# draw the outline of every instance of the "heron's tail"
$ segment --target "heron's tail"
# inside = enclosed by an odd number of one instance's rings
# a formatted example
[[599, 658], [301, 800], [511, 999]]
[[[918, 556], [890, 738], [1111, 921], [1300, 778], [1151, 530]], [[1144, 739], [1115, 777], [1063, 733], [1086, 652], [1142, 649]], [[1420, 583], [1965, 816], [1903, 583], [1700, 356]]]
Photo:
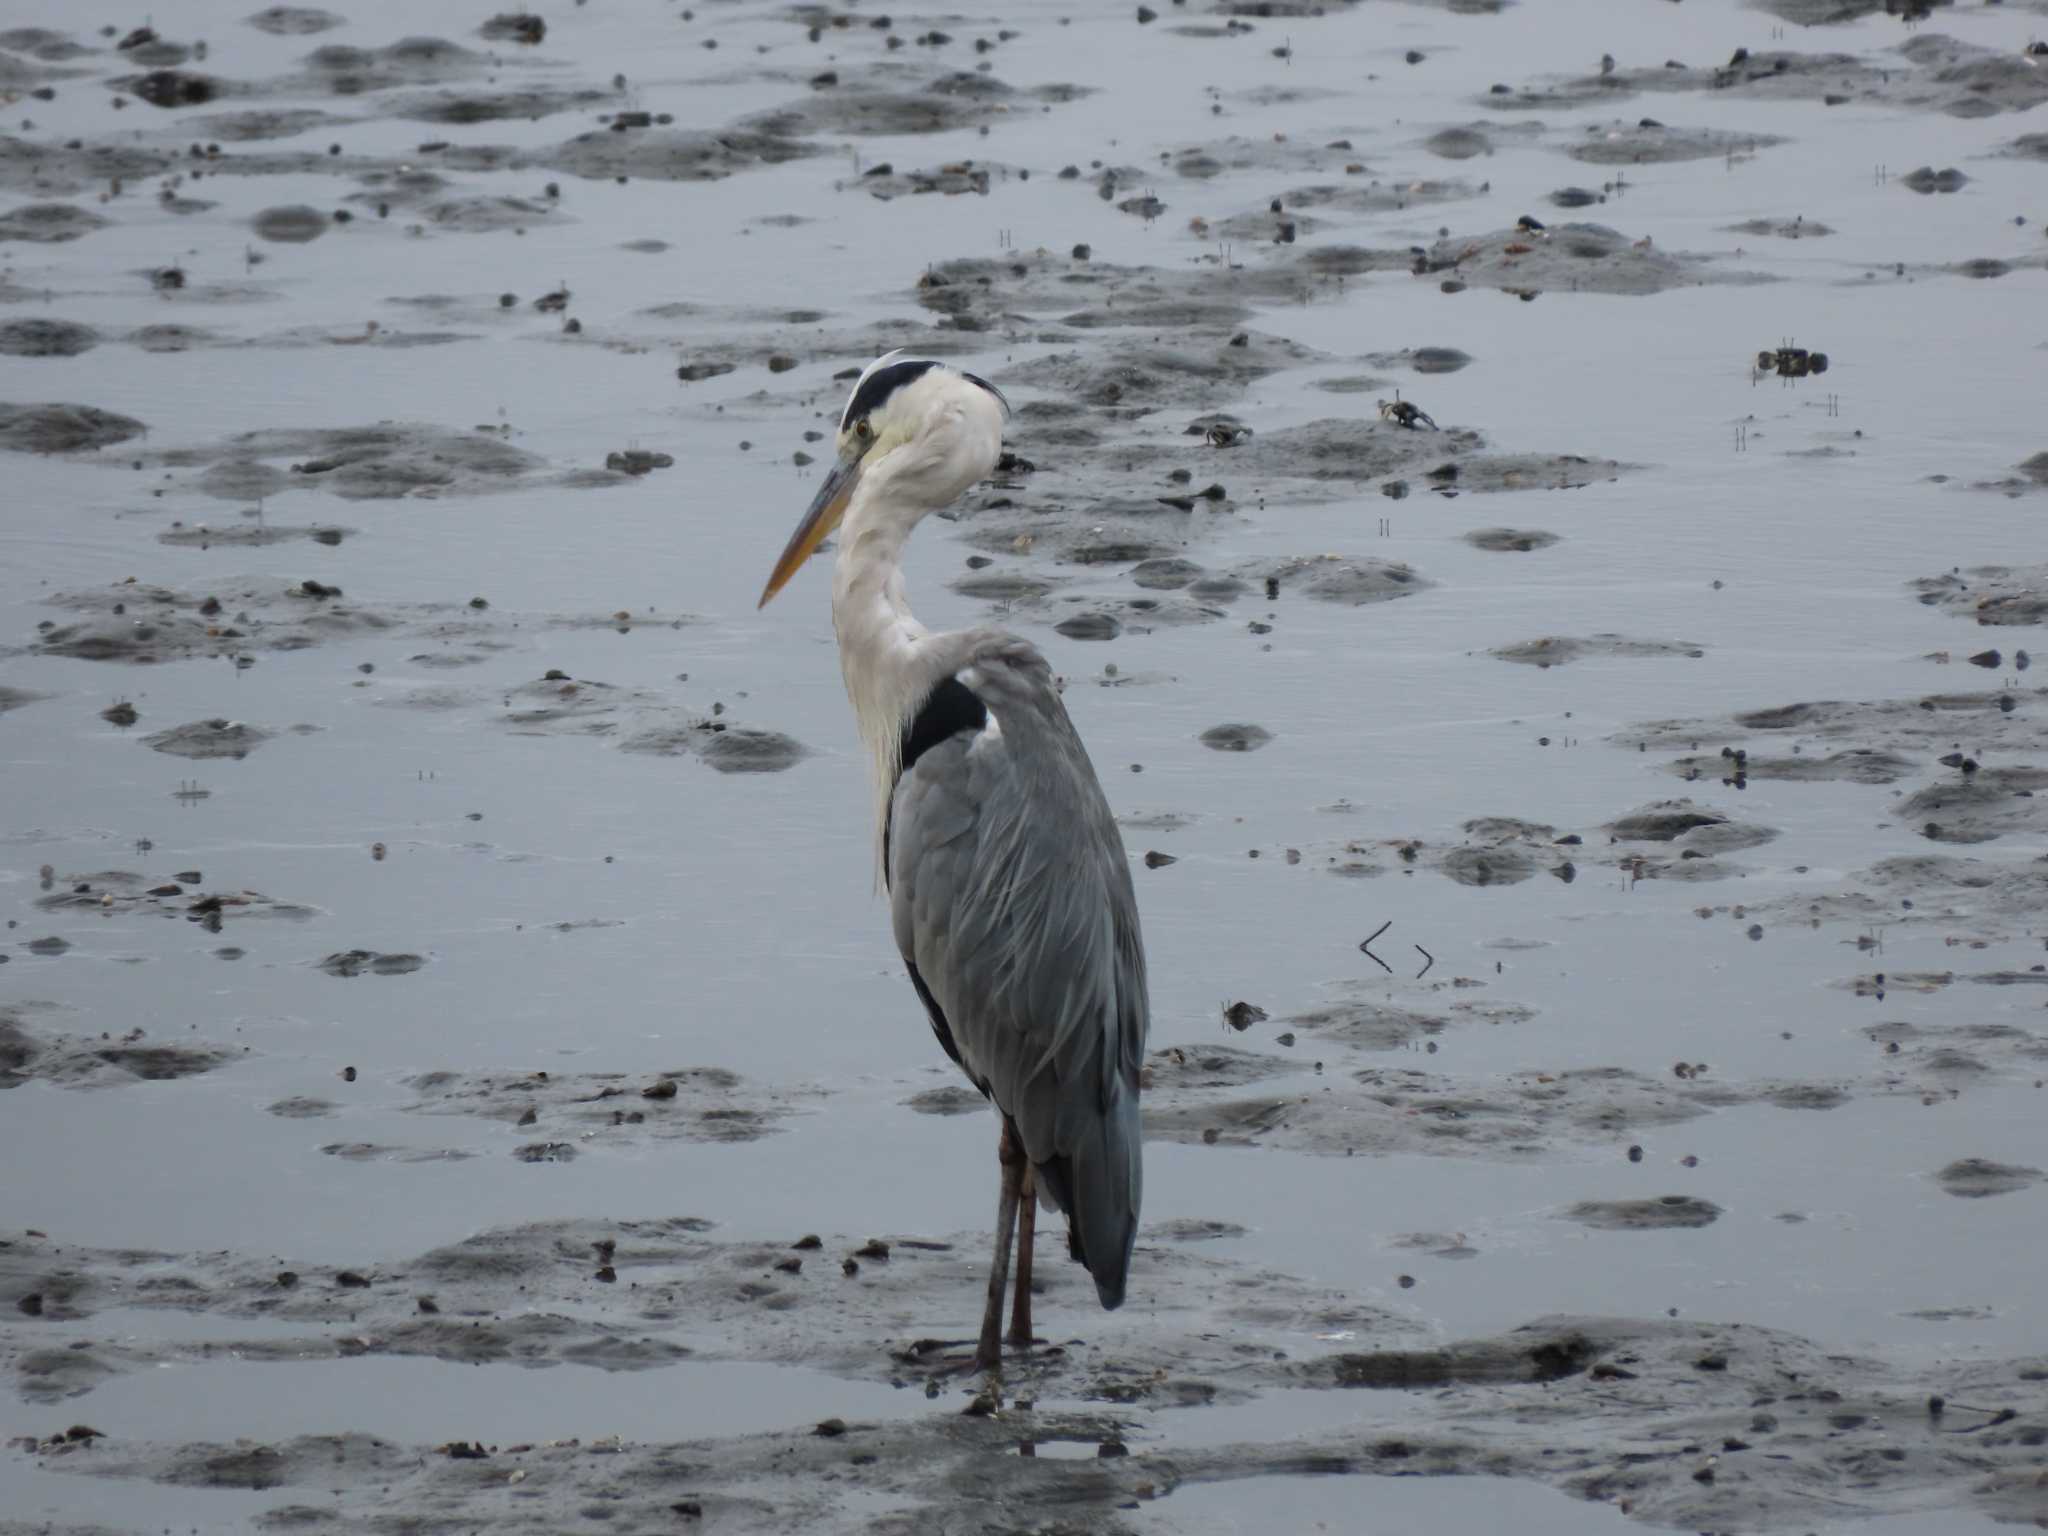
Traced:
[[1136, 1085], [1117, 1080], [1111, 1104], [1070, 1154], [1036, 1165], [1040, 1180], [1055, 1204], [1068, 1215], [1070, 1256], [1090, 1269], [1103, 1307], [1112, 1311], [1123, 1303], [1142, 1201], [1142, 1136]]

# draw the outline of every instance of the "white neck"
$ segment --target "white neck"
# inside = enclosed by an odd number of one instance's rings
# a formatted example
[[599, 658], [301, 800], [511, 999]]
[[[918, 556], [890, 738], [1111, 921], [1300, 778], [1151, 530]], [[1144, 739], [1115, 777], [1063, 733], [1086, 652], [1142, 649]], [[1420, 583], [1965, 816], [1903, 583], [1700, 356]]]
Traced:
[[888, 476], [868, 478], [858, 489], [843, 523], [835, 571], [832, 610], [844, 680], [864, 745], [868, 750], [874, 786], [878, 860], [889, 801], [899, 770], [903, 726], [936, 679], [925, 675], [920, 647], [929, 633], [909, 609], [899, 562], [914, 519], [887, 501]]
[[901, 766], [902, 734], [933, 687], [953, 668], [947, 649], [909, 611], [900, 566], [904, 546], [918, 522], [929, 512], [950, 504], [992, 469], [1000, 451], [1003, 408], [987, 390], [943, 369], [932, 369], [892, 397], [885, 422], [841, 524], [832, 606], [845, 682], [874, 776], [878, 863], [889, 804]]

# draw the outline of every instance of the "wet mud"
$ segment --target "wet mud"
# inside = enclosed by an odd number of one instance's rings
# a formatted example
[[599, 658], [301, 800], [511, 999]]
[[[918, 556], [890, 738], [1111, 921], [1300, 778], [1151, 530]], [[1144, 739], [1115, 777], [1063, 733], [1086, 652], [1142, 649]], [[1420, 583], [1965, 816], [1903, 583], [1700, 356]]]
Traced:
[[[1750, 100], [1816, 102], [1830, 109], [1860, 103], [1972, 119], [2028, 110], [2048, 99], [2048, 88], [2025, 56], [1933, 32], [1912, 37], [1876, 57], [1839, 52], [1738, 48], [1722, 62], [1689, 64], [1673, 58], [1489, 95], [1482, 104], [1503, 111], [1595, 106], [1641, 95], [1699, 93]], [[1679, 158], [1675, 142], [1661, 138], [1637, 140], [1647, 159]], [[1721, 153], [1691, 130], [1677, 130], [1693, 145], [1684, 155]], [[1738, 153], [1780, 141], [1765, 135], [1746, 147], [1724, 139], [1725, 152]], [[1855, 7], [1839, 6], [1823, 20], [1846, 20]], [[1574, 157], [1605, 163], [1622, 162], [1573, 150]], [[1770, 5], [1764, 8], [1781, 13], [1797, 7]], [[1788, 17], [1812, 26], [1816, 19]]]
[[[251, 1439], [230, 1445], [67, 1429], [123, 1374], [230, 1348], [236, 1321], [264, 1320], [274, 1330], [231, 1346], [254, 1369], [292, 1369], [285, 1361], [426, 1357], [479, 1367], [551, 1365], [634, 1373], [804, 1340], [809, 1368], [915, 1388], [941, 1351], [891, 1328], [920, 1293], [969, 1278], [953, 1243], [899, 1244], [851, 1277], [825, 1262], [853, 1242], [807, 1235], [793, 1245], [735, 1243], [699, 1219], [654, 1223], [565, 1223], [497, 1231], [388, 1265], [336, 1269], [233, 1254], [186, 1255], [77, 1249], [31, 1237], [0, 1247], [0, 1282], [37, 1297], [45, 1327], [138, 1306], [211, 1320], [217, 1342], [20, 1352], [9, 1363], [54, 1427], [10, 1449], [61, 1476], [276, 1494], [274, 1523], [361, 1524], [458, 1517], [489, 1489], [517, 1486], [498, 1523], [539, 1531], [595, 1507], [618, 1529], [664, 1529], [710, 1516], [735, 1529], [766, 1530], [833, 1517], [851, 1491], [955, 1528], [985, 1528], [1021, 1504], [1055, 1500], [1081, 1528], [1121, 1529], [1117, 1512], [1156, 1502], [1198, 1508], [1204, 1486], [1272, 1474], [1481, 1475], [1532, 1479], [1662, 1525], [1767, 1524], [1808, 1499], [1813, 1480], [1853, 1477], [1862, 1509], [1940, 1497], [2031, 1517], [2041, 1360], [1907, 1372], [1763, 1328], [1677, 1320], [1546, 1316], [1503, 1334], [1441, 1343], [1317, 1288], [1200, 1255], [1179, 1231], [1151, 1244], [1162, 1301], [1152, 1325], [1116, 1349], [1078, 1339], [1042, 1346], [1012, 1374], [1007, 1396], [969, 1411], [918, 1412], [919, 1390], [893, 1415], [829, 1419], [781, 1433], [664, 1443], [612, 1435], [543, 1443], [404, 1445], [364, 1433]], [[1281, 1447], [1223, 1433], [1194, 1445], [1126, 1454], [1146, 1415], [1213, 1415], [1274, 1390], [1345, 1393], [1345, 1429], [1313, 1431]], [[1256, 1338], [1294, 1321], [1378, 1345], [1315, 1354], [1215, 1348], [1161, 1370], [1146, 1342], [1221, 1291], [1232, 1324]], [[1649, 1203], [1700, 1220], [1703, 1202]], [[687, 1313], [695, 1347], [669, 1337]], [[500, 1297], [517, 1292], [524, 1305], [507, 1316]]]
[[1724, 270], [1714, 265], [1716, 258], [1664, 251], [1649, 237], [1632, 238], [1602, 224], [1572, 223], [1546, 226], [1534, 231], [1513, 227], [1470, 236], [1456, 235], [1437, 241], [1417, 263], [1418, 275], [1449, 273], [1468, 285], [1530, 293], [1557, 290], [1602, 294], [1650, 294], [1706, 282], [1752, 283], [1770, 280], [1761, 274]]
[[[1503, 660], [1545, 668], [1563, 665], [1589, 657], [1653, 658], [1660, 657], [1683, 657], [1698, 659], [1707, 654], [1703, 648], [1687, 642], [1633, 639], [1612, 633], [1584, 637], [1550, 636], [1495, 649], [1492, 654]], [[1494, 547], [1526, 548], [1535, 546], [1512, 542]]]
[[58, 1011], [31, 1007], [0, 1010], [0, 1089], [11, 1089], [32, 1081], [68, 1088], [107, 1088], [143, 1082], [165, 1082], [207, 1073], [244, 1054], [241, 1050], [206, 1043], [157, 1040], [138, 1027], [121, 1035], [72, 1033], [56, 1026], [77, 1022]]
[[[1988, 566], [1921, 579], [1912, 584], [1921, 602], [1988, 626], [2048, 624], [2048, 566], [2014, 567]], [[2041, 479], [2031, 468], [2027, 470], [2030, 479]]]
[[[27, 1168], [0, 1216], [0, 1532], [275, 1529], [1201, 1531], [1269, 1521], [1310, 1478], [1401, 1476], [1435, 1526], [1444, 1478], [1499, 1486], [1536, 1531], [1554, 1494], [1564, 1521], [1789, 1533], [1886, 1517], [2043, 1524], [2048, 1367], [2028, 1326], [2039, 1266], [2048, 748], [2025, 628], [2048, 622], [2029, 300], [2047, 267], [2028, 190], [2048, 88], [2020, 8], [1707, 0], [1587, 21], [1484, 1], [929, 16], [743, 3], [648, 16], [482, 9], [460, 21], [277, 5], [200, 32], [154, 17], [96, 30], [46, 7], [0, 34], [0, 431], [16, 537], [0, 589], [11, 817], [0, 818], [0, 1110]], [[996, 473], [919, 533], [910, 588], [933, 627], [998, 622], [1046, 649], [1127, 841], [1154, 981], [1143, 1099], [1148, 1193], [1129, 1306], [1103, 1315], [1047, 1214], [1034, 1277], [1039, 1338], [986, 1387], [959, 1374], [986, 1272], [987, 1103], [941, 1061], [891, 950], [817, 570], [757, 618], [760, 570], [820, 481], [850, 372], [891, 346], [953, 360], [1000, 385], [1013, 411]], [[1759, 346], [1832, 351], [1827, 379], [1758, 378]], [[1702, 24], [1749, 46], [1698, 58]]]
[[141, 421], [83, 404], [20, 404], [0, 402], [0, 449], [26, 453], [51, 454], [86, 452], [121, 443], [141, 435], [146, 430]]

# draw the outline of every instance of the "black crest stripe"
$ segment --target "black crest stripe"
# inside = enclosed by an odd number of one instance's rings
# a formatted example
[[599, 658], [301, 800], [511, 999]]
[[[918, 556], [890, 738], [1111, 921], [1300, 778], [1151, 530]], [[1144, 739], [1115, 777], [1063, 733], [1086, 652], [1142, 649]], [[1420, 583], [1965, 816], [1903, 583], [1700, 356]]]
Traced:
[[988, 381], [976, 375], [963, 370], [960, 375], [969, 382], [983, 389], [996, 399], [1001, 406], [1006, 417], [1012, 414], [1010, 404], [1001, 391]]
[[905, 360], [876, 370], [860, 382], [845, 408], [840, 425], [840, 432], [848, 430], [857, 421], [879, 409], [891, 395], [938, 365], [932, 360]]

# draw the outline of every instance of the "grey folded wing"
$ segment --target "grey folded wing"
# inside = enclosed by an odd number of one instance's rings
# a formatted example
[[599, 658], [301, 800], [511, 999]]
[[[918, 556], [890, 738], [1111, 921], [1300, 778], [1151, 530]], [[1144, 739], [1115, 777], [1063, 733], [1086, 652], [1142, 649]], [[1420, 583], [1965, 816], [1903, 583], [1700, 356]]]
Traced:
[[1106, 1306], [1120, 1302], [1143, 1190], [1137, 1085], [1148, 1021], [1145, 960], [1128, 862], [1107, 802], [1042, 659], [1026, 643], [1002, 636], [973, 654], [957, 676], [989, 708], [991, 726], [960, 732], [923, 752], [902, 776], [893, 793], [887, 855], [895, 934], [943, 1042], [1015, 1126], [1048, 1194], [1068, 1214], [1075, 1253], [1092, 1271]]

